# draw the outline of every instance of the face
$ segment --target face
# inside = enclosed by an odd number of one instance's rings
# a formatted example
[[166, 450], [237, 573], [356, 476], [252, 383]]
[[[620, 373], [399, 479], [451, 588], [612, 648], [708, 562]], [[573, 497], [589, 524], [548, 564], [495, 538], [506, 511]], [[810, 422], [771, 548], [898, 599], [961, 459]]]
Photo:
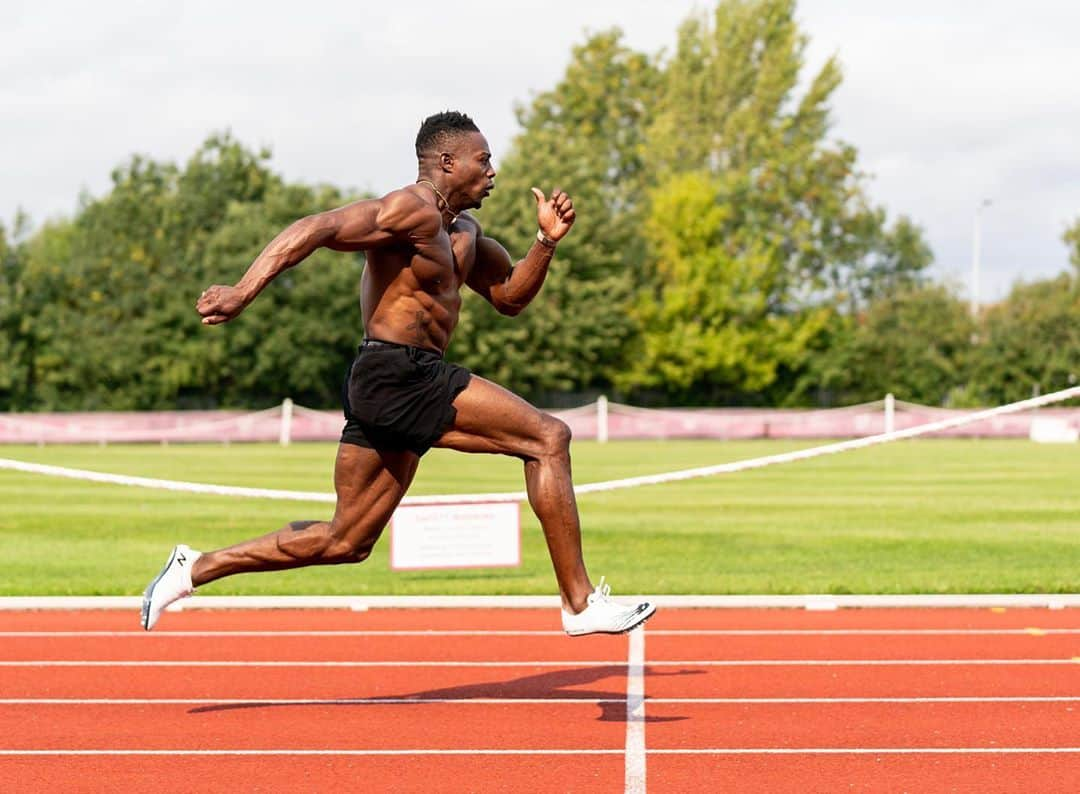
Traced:
[[453, 168], [450, 174], [453, 186], [451, 190], [458, 196], [463, 208], [479, 208], [482, 202], [494, 188], [495, 171], [488, 143], [480, 132], [471, 132], [458, 138], [451, 153]]

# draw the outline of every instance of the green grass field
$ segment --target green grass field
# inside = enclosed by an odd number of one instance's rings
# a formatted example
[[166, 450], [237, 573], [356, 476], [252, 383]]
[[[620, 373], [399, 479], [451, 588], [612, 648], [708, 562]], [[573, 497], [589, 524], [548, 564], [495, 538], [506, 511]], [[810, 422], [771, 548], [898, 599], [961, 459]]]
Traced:
[[[619, 592], [712, 594], [1080, 592], [1080, 451], [1071, 445], [1038, 445], [1025, 441], [918, 441], [903, 442], [743, 473], [581, 497], [586, 559], [594, 579], [604, 574]], [[278, 528], [290, 520], [328, 517], [331, 505], [187, 495], [0, 471], [0, 571], [0, 595], [137, 594], [157, 571], [175, 541], [205, 550]], [[0, 447], [0, 457], [145, 476], [263, 487], [330, 491], [334, 444], [302, 444], [286, 448], [270, 445]], [[523, 561], [520, 568], [417, 572], [391, 572], [386, 538], [365, 564], [241, 576], [217, 582], [199, 592], [214, 594], [554, 594], [554, 580], [538, 525], [526, 505], [523, 509]], [[575, 481], [582, 483], [744, 459], [811, 445], [779, 442], [668, 442], [574, 443]], [[520, 490], [521, 464], [510, 459], [434, 451], [423, 460], [412, 494]]]

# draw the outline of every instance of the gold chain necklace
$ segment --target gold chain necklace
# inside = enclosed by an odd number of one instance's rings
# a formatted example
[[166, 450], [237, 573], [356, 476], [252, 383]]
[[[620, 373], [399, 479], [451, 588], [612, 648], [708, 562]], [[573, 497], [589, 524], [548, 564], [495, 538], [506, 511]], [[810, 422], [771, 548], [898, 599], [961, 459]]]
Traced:
[[451, 213], [449, 224], [453, 224], [461, 213], [454, 213], [450, 210], [448, 201], [446, 198], [434, 183], [425, 179], [417, 180], [417, 184], [423, 184], [428, 186], [434, 191], [438, 198], [442, 201], [444, 210]]

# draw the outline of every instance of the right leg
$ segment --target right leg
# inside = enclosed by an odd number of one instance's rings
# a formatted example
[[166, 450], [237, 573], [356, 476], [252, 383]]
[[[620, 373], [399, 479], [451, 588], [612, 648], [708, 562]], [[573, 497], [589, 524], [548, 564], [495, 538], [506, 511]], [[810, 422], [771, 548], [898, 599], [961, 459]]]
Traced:
[[319, 564], [359, 562], [366, 558], [411, 482], [420, 459], [412, 452], [381, 452], [349, 444], [340, 444], [335, 469], [337, 503], [333, 519], [329, 522], [310, 521], [294, 522], [273, 533], [220, 550], [201, 554], [181, 545], [176, 547], [166, 565], [144, 592], [141, 614], [143, 629], [151, 630], [168, 605], [192, 593], [194, 587], [237, 573], [276, 570]]
[[199, 586], [223, 577], [245, 572], [268, 571], [324, 564], [356, 563], [366, 559], [414, 477], [420, 458], [409, 451], [384, 452], [345, 443], [339, 445], [334, 474], [337, 502], [332, 521], [295, 521], [272, 533], [219, 550], [205, 553], [197, 559], [192, 569], [192, 585]]

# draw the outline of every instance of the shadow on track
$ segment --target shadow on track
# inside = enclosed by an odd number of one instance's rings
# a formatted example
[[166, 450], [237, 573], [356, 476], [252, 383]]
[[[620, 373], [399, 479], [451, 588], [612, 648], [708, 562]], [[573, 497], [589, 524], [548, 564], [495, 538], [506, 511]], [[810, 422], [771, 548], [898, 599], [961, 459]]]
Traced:
[[[237, 710], [282, 707], [397, 705], [405, 706], [426, 705], [433, 701], [468, 701], [477, 699], [536, 700], [568, 698], [597, 703], [602, 710], [598, 721], [627, 722], [626, 692], [572, 688], [596, 683], [604, 679], [625, 676], [628, 667], [624, 664], [608, 665], [546, 672], [503, 681], [485, 682], [399, 694], [390, 694], [367, 698], [346, 698], [319, 701], [300, 698], [293, 701], [274, 702], [253, 700], [249, 702], [201, 706], [190, 709], [189, 714], [202, 714]], [[645, 666], [644, 670], [645, 678], [703, 674], [705, 670], [657, 670]], [[653, 717], [646, 714], [645, 722], [669, 722], [687, 719], [681, 716]], [[399, 702], [387, 704], [387, 700], [416, 702]]]

